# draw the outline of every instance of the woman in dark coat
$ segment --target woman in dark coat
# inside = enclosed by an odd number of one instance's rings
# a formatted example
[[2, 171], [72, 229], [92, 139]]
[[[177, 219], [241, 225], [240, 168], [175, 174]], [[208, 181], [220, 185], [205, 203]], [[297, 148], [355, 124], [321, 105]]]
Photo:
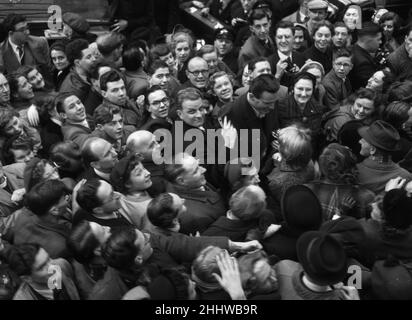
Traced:
[[313, 155], [315, 159], [320, 152], [320, 146], [323, 142], [321, 127], [321, 122], [324, 111], [324, 107], [318, 104], [313, 98], [313, 94], [316, 83], [315, 77], [309, 73], [305, 72], [303, 73], [299, 73], [294, 80], [291, 94], [288, 97], [278, 101], [276, 108], [278, 109], [280, 126], [282, 128], [295, 124], [301, 124], [302, 126], [311, 130], [312, 144], [314, 153]]

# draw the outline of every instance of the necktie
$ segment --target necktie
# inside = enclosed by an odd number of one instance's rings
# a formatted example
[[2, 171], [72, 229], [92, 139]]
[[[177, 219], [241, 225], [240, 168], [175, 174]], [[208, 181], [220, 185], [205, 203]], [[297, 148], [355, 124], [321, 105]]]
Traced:
[[24, 53], [23, 48], [21, 46], [17, 46], [17, 50], [19, 57], [19, 61], [21, 61]]

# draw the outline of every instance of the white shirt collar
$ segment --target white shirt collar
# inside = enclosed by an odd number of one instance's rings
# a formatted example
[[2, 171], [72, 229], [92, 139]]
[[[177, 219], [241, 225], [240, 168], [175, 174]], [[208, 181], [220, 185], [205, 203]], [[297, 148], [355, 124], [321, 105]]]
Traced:
[[[18, 50], [17, 49], [18, 45], [14, 44], [9, 36], [8, 41], [9, 39], [9, 44], [10, 44], [16, 56], [19, 61], [20, 63], [21, 61]], [[24, 51], [24, 44], [20, 46]]]
[[94, 168], [95, 173], [100, 177], [106, 180], [106, 181], [110, 181], [110, 173], [105, 173], [98, 170]]
[[278, 52], [279, 59], [282, 61], [289, 59], [288, 58], [292, 59], [292, 54], [291, 52], [289, 56], [288, 56], [284, 54], [278, 50], [277, 52]]

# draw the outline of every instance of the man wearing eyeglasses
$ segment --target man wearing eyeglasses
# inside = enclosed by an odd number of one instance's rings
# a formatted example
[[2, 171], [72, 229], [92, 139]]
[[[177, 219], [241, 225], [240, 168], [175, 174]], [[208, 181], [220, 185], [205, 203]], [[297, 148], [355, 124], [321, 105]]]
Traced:
[[12, 13], [5, 18], [3, 22], [4, 28], [8, 35], [7, 39], [0, 44], [0, 67], [3, 72], [10, 73], [17, 70], [21, 65], [36, 65], [41, 74], [48, 80], [52, 82], [52, 66], [49, 53], [49, 48], [46, 38], [31, 36], [28, 24], [25, 17], [21, 15]]
[[165, 90], [158, 85], [155, 85], [150, 88], [145, 97], [146, 109], [150, 114], [149, 118], [147, 120], [140, 130], [145, 130], [153, 133], [158, 129], [162, 129], [171, 130], [173, 122], [169, 117], [170, 104], [170, 100]]
[[323, 80], [323, 84], [326, 90], [325, 101], [326, 105], [331, 109], [338, 108], [343, 101], [352, 93], [352, 87], [349, 80], [347, 77], [349, 73], [353, 68], [352, 57], [351, 53], [344, 49], [338, 51], [334, 58], [333, 65], [333, 69], [327, 74]]
[[208, 64], [203, 58], [199, 57], [195, 57], [188, 61], [187, 67], [186, 74], [189, 80], [181, 86], [180, 90], [188, 88], [195, 88], [199, 90], [202, 94], [204, 99], [208, 100], [212, 105], [215, 101], [211, 94], [208, 93], [209, 85], [209, 78], [210, 72]]

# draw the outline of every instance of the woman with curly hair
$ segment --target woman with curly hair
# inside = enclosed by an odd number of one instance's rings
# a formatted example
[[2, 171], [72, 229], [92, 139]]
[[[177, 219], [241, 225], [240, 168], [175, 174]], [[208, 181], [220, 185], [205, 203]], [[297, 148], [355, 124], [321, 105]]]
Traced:
[[319, 158], [319, 166], [322, 175], [320, 179], [307, 184], [307, 185], [318, 197], [323, 209], [323, 215], [325, 221], [329, 220], [336, 216], [348, 215], [357, 218], [361, 218], [366, 216], [369, 205], [374, 199], [374, 193], [366, 188], [359, 186], [358, 175], [356, 168], [357, 157], [346, 147], [336, 143], [332, 143], [324, 149]]

